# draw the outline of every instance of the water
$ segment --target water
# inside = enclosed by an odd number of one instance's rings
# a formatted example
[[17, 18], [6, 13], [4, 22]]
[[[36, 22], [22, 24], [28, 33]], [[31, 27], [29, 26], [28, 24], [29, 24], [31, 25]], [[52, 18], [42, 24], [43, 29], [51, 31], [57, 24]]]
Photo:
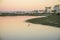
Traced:
[[[60, 28], [58, 28], [50, 26], [42, 25], [29, 23], [25, 22], [25, 20], [33, 18], [37, 18], [37, 16], [7, 16], [5, 17], [0, 17], [0, 40], [59, 40], [60, 36]], [[30, 24], [30, 26], [27, 25]]]

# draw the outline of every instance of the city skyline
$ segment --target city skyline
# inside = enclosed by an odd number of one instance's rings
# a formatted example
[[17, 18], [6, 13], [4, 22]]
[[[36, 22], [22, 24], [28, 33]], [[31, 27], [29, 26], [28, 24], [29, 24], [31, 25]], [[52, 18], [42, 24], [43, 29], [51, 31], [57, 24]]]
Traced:
[[32, 11], [30, 10], [39, 9], [37, 10], [41, 9], [42, 10], [46, 8], [44, 7], [53, 7], [55, 5], [60, 4], [58, 0], [0, 0], [0, 11]]

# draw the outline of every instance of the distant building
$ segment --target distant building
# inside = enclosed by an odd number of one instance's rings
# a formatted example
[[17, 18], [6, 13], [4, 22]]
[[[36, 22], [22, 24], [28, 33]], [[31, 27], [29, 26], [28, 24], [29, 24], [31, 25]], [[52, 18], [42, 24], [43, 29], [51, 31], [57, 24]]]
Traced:
[[43, 13], [45, 11], [43, 10], [35, 10], [31, 12], [35, 13]]
[[40, 13], [44, 13], [44, 10], [39, 10]]
[[40, 13], [40, 11], [38, 10], [33, 10], [32, 12], [36, 13]]
[[53, 8], [53, 10], [56, 10], [56, 13], [60, 13], [60, 5], [55, 5]]
[[50, 13], [51, 11], [51, 7], [45, 7], [45, 13]]

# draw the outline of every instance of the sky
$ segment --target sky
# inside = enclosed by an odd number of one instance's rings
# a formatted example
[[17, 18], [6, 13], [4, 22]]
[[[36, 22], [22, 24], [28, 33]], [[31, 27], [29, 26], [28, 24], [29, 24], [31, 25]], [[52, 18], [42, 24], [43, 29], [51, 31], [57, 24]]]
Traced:
[[0, 0], [0, 11], [24, 11], [37, 10], [41, 10], [45, 8], [46, 7], [52, 6], [50, 7], [52, 7], [57, 4], [60, 4], [59, 2], [60, 0], [59, 1], [57, 0]]

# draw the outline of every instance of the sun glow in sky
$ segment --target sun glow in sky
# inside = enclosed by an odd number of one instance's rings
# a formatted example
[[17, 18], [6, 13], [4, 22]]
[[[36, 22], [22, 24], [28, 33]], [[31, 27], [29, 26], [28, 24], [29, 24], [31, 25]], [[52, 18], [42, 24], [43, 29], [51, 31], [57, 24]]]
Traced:
[[47, 6], [51, 6], [51, 7], [57, 4], [58, 4], [58, 0], [0, 0], [0, 11], [18, 11], [27, 10], [25, 11], [37, 9], [40, 10], [38, 9], [43, 9]]

